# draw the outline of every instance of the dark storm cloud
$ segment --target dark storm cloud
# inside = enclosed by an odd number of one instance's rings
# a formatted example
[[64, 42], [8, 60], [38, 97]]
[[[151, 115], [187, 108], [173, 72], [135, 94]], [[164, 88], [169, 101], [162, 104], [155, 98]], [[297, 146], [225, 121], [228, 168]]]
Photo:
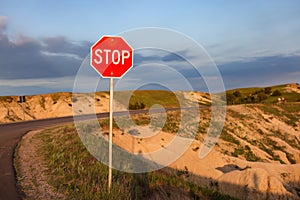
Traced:
[[299, 72], [300, 70], [300, 56], [269, 56], [271, 57], [266, 57], [254, 58], [247, 62], [243, 61], [235, 62], [224, 64], [219, 67], [222, 72], [223, 75], [229, 77], [245, 75], [256, 77], [257, 76], [273, 76], [278, 74], [281, 75], [282, 73]]
[[[277, 55], [273, 56], [258, 57], [248, 58], [242, 61], [229, 62], [225, 64], [221, 64], [217, 66], [219, 70], [224, 81], [224, 83], [227, 89], [242, 87], [247, 87], [255, 85], [257, 86], [261, 86], [285, 83], [300, 82], [300, 55], [288, 55], [290, 56], [282, 55]], [[201, 72], [202, 68], [200, 69], [200, 73], [187, 63], [181, 55], [185, 57], [190, 53], [187, 52], [181, 52], [177, 53], [169, 53], [163, 56], [161, 59], [163, 62], [172, 63], [173, 67], [181, 73], [187, 78], [194, 78], [201, 77]], [[197, 59], [195, 56], [190, 59]]]
[[137, 50], [135, 51], [134, 52], [134, 61], [135, 65], [138, 65], [149, 62], [153, 63], [156, 62], [161, 62], [162, 58], [162, 56], [158, 55], [144, 55], [142, 52], [142, 50]]
[[177, 54], [174, 53], [170, 53], [166, 55], [161, 59], [166, 62], [173, 61], [181, 62], [185, 60]]
[[188, 59], [195, 59], [196, 57], [192, 55], [189, 55], [189, 51], [187, 50], [183, 50], [176, 52], [171, 52], [160, 49], [153, 49], [149, 48], [151, 49], [141, 49], [135, 50], [134, 55], [134, 59], [135, 63], [139, 64], [152, 62], [153, 63], [160, 63], [174, 62], [172, 61], [179, 62], [186, 62], [185, 58]]
[[59, 37], [51, 37], [43, 38], [43, 40], [42, 40], [45, 45], [45, 49], [50, 52], [63, 53], [65, 53], [77, 55], [82, 59], [84, 59], [87, 54], [87, 51], [89, 51], [89, 47], [93, 44], [92, 43], [85, 41], [83, 41], [75, 43], [70, 42], [66, 37], [61, 37], [63, 36]]
[[269, 85], [276, 84], [276, 80], [279, 83], [300, 82], [300, 76], [299, 78], [300, 70], [300, 56], [295, 55], [293, 56], [272, 56], [266, 57], [254, 58], [247, 62], [243, 61], [235, 62], [225, 64], [218, 66], [224, 80], [225, 84], [228, 88], [238, 87], [242, 87], [254, 85]]
[[[0, 16], [0, 95], [5, 94], [11, 91], [18, 93], [24, 91], [28, 93], [37, 93], [43, 91], [60, 91], [60, 89], [71, 92], [72, 82], [82, 61], [88, 54], [90, 50], [91, 42], [83, 41], [77, 42], [71, 41], [66, 37], [45, 37], [40, 39], [36, 39], [20, 35], [14, 40], [10, 39], [6, 33], [7, 21], [6, 17]], [[231, 60], [225, 64], [217, 65], [225, 82], [226, 89], [241, 87], [246, 87], [255, 85], [259, 86], [277, 84], [283, 82], [300, 82], [300, 56], [278, 56], [258, 57], [250, 59], [246, 58], [242, 61], [234, 62], [229, 56], [232, 54], [228, 51], [236, 52], [240, 49], [230, 49], [225, 52], [221, 51], [225, 60]], [[188, 62], [185, 59], [192, 61], [197, 64], [206, 65], [200, 62], [204, 60], [189, 49], [176, 52], [170, 52], [158, 49], [134, 50], [134, 63], [135, 67], [144, 64], [150, 64], [149, 67], [153, 67], [150, 63], [165, 65], [176, 70], [196, 85], [205, 85], [201, 76], [201, 70], [207, 69], [201, 68], [200, 73]], [[160, 74], [154, 74], [150, 73], [146, 75], [154, 80]], [[25, 79], [33, 83], [28, 86], [22, 84]], [[47, 84], [42, 86], [40, 80], [48, 80]], [[177, 82], [171, 78], [166, 77], [166, 81]], [[51, 85], [54, 79], [60, 84], [58, 85]], [[218, 48], [222, 44], [216, 44], [210, 48]], [[66, 85], [65, 78], [67, 75], [70, 79]], [[38, 83], [33, 81], [33, 79], [40, 79]], [[93, 69], [89, 69], [97, 76]], [[20, 80], [16, 86], [16, 80]], [[212, 73], [211, 78], [214, 78]]]
[[6, 24], [0, 19], [0, 79], [13, 79], [36, 78], [43, 78], [58, 77], [71, 76], [75, 75], [83, 59], [89, 52], [90, 43], [86, 42], [75, 43], [70, 41], [63, 37], [58, 37], [46, 38], [39, 40], [20, 35], [14, 40], [10, 40], [5, 33]]

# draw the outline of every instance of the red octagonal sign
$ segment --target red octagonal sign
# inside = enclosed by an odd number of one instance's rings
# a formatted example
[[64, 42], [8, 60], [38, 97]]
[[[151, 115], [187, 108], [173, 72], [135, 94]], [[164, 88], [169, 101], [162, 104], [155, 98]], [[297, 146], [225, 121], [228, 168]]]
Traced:
[[102, 36], [91, 48], [91, 57], [90, 63], [93, 68], [104, 78], [121, 78], [133, 65], [133, 49], [122, 37], [118, 36]]

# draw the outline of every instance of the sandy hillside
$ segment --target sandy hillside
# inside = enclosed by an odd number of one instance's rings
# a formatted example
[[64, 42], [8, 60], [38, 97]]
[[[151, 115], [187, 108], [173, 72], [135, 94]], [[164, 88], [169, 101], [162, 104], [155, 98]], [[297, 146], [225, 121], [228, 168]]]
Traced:
[[[228, 106], [226, 120], [224, 129], [214, 149], [204, 159], [199, 159], [199, 155], [201, 147], [205, 134], [201, 133], [196, 136], [197, 140], [193, 140], [181, 137], [175, 137], [174, 134], [163, 131], [154, 132], [149, 126], [140, 126], [128, 128], [115, 134], [114, 143], [115, 143], [128, 151], [136, 154], [153, 152], [144, 156], [147, 158], [163, 165], [169, 165], [169, 158], [175, 155], [180, 155], [181, 150], [191, 143], [191, 145], [183, 155], [170, 166], [174, 168], [187, 171], [200, 177], [196, 179], [199, 183], [218, 190], [223, 193], [242, 199], [300, 199], [300, 103], [288, 103], [290, 104], [254, 105], [240, 105]], [[204, 129], [209, 117], [209, 110], [205, 108], [202, 112], [201, 123]]]
[[71, 93], [57, 93], [40, 95], [28, 96], [26, 98], [26, 103], [19, 103], [19, 97], [2, 97], [2, 101], [0, 101], [0, 123], [13, 122], [25, 120], [30, 120], [56, 117], [69, 116], [73, 115], [73, 106], [74, 108], [74, 114], [88, 114], [96, 112], [108, 112], [109, 94], [102, 92], [104, 93], [86, 94], [74, 94], [73, 97]]
[[[278, 199], [300, 199], [299, 189], [300, 187], [300, 164], [283, 164], [272, 162], [263, 161], [255, 162], [248, 161], [240, 157], [236, 157], [224, 154], [221, 149], [217, 146], [203, 159], [199, 159], [199, 148], [202, 144], [200, 141], [181, 137], [177, 137], [177, 141], [174, 146], [169, 144], [174, 140], [175, 135], [167, 132], [160, 131], [154, 135], [152, 130], [144, 126], [136, 127], [138, 134], [133, 136], [130, 132], [130, 128], [124, 131], [114, 129], [114, 135], [113, 142], [127, 151], [137, 154], [159, 151], [161, 156], [156, 157], [148, 156], [144, 156], [147, 158], [161, 164], [165, 164], [166, 156], [177, 154], [179, 150], [191, 142], [191, 144], [183, 155], [180, 155], [176, 161], [168, 166], [182, 171], [182, 176], [185, 176], [187, 180], [191, 180], [201, 185], [228, 195], [241, 199], [267, 200]], [[41, 173], [41, 167], [39, 164], [39, 170], [32, 171], [32, 166], [36, 163], [24, 158], [24, 152], [32, 151], [32, 145], [26, 145], [26, 140], [33, 137], [38, 131], [31, 133], [24, 137], [21, 143], [19, 151], [19, 156], [23, 156], [22, 171], [30, 172], [27, 179], [22, 179], [22, 182], [28, 183], [29, 179], [36, 180], [36, 173]], [[44, 195], [44, 189], [52, 186], [44, 183], [37, 186], [36, 185], [30, 190], [28, 195]], [[42, 176], [37, 180], [42, 181], [46, 178]], [[221, 138], [218, 142], [225, 142]], [[59, 194], [51, 193], [51, 195], [61, 195]]]
[[[122, 130], [118, 129], [114, 130], [114, 143], [130, 152], [139, 153], [159, 152], [156, 157], [149, 154], [144, 157], [164, 165], [169, 165], [171, 155], [179, 155], [181, 149], [192, 143], [184, 154], [170, 166], [196, 176], [194, 180], [200, 184], [241, 199], [300, 199], [300, 102], [252, 104], [227, 106], [226, 120], [222, 132], [216, 145], [210, 153], [203, 159], [199, 158], [200, 149], [210, 125], [210, 108], [200, 108], [200, 122], [195, 118], [189, 118], [187, 124], [180, 136], [174, 137], [178, 129], [178, 111], [173, 111], [168, 114], [167, 121], [162, 130], [156, 131], [151, 126], [147, 127], [147, 114], [136, 116], [134, 120], [140, 122], [138, 127], [127, 127]], [[69, 92], [28, 97], [27, 102], [23, 104], [25, 112], [25, 119], [35, 119], [49, 117], [72, 115], [72, 105], [76, 114], [83, 114], [92, 113], [95, 108], [96, 112], [107, 112], [109, 100], [107, 93], [87, 94], [80, 94], [73, 98]], [[1, 123], [22, 120], [22, 108], [17, 101], [17, 96], [12, 99], [0, 102]], [[209, 95], [203, 96], [199, 93], [182, 93], [185, 98], [195, 102], [200, 101], [209, 103]], [[195, 122], [200, 124], [194, 139], [183, 137], [190, 135], [190, 131]], [[284, 89], [299, 94], [300, 88], [292, 85]], [[116, 108], [125, 108], [124, 105], [116, 103]], [[158, 118], [153, 121], [159, 124], [160, 118], [158, 113]], [[104, 128], [103, 133], [108, 131]]]
[[[143, 156], [146, 158], [167, 166], [183, 171], [184, 177], [188, 174], [187, 178], [207, 187], [241, 199], [300, 199], [300, 145], [299, 141], [300, 133], [300, 103], [288, 103], [283, 105], [279, 104], [267, 105], [240, 105], [228, 106], [225, 125], [222, 133], [216, 145], [210, 153], [203, 159], [199, 158], [200, 149], [207, 130], [207, 123], [209, 120], [209, 108], [201, 108], [201, 117], [199, 133], [192, 139], [179, 136], [175, 137], [174, 130], [169, 124], [176, 126], [172, 121], [166, 121], [167, 129], [162, 131], [160, 130], [153, 130], [153, 126], [141, 125], [132, 127], [128, 127], [123, 130], [115, 129], [114, 134], [113, 142], [117, 145], [130, 152], [137, 154], [153, 153]], [[95, 134], [107, 136], [107, 127], [103, 126], [102, 135], [100, 130], [95, 130]], [[134, 120], [147, 120], [146, 114], [134, 116]], [[179, 157], [174, 163], [170, 162], [169, 158], [175, 155]], [[172, 119], [177, 120], [175, 111], [172, 111], [169, 116]], [[181, 149], [190, 145], [184, 154], [180, 155]], [[155, 117], [160, 116], [157, 114], [152, 116]], [[191, 130], [187, 127], [186, 131]]]
[[[97, 113], [104, 112], [108, 112], [109, 106], [109, 92], [100, 92], [88, 94], [74, 94], [64, 92], [66, 93], [58, 93], [38, 95], [30, 96], [26, 96], [26, 103], [19, 103], [19, 97], [15, 96], [10, 97], [0, 97], [0, 123], [15, 122], [25, 120], [32, 120], [37, 119], [58, 117], [85, 114]], [[196, 102], [202, 102], [202, 104], [210, 103], [209, 97], [210, 98], [209, 94], [205, 93], [195, 92], [177, 92], [183, 96], [183, 101], [195, 103]], [[128, 105], [124, 105], [120, 103], [117, 99], [114, 99], [114, 110], [120, 111], [123, 110], [127, 110]]]

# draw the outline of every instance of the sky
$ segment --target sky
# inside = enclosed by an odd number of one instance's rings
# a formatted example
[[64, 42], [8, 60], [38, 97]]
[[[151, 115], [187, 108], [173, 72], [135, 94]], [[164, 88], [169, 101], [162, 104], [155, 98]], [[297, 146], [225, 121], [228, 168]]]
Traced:
[[[90, 51], [90, 46], [103, 35], [118, 35], [126, 31], [146, 27], [157, 27], [177, 31], [189, 37], [202, 46], [215, 63], [222, 77], [226, 89], [257, 86], [265, 86], [296, 82], [300, 83], [300, 0], [278, 0], [266, 1], [254, 0], [250, 1], [230, 0], [200, 1], [175, 1], [167, 0], [163, 1], [127, 0], [106, 1], [96, 0], [89, 1], [29, 0], [24, 1], [8, 0], [0, 0], [0, 96], [11, 95], [25, 95], [63, 91], [72, 91], [76, 75], [82, 63]], [[135, 67], [142, 64], [141, 58], [154, 63], [158, 60], [166, 65], [181, 65], [179, 72], [193, 85], [195, 90], [208, 90], [204, 81], [193, 72], [188, 64], [183, 64], [182, 59], [175, 54], [157, 51], [153, 51], [148, 54], [141, 51], [136, 51]], [[140, 70], [134, 70], [128, 75], [127, 80], [136, 76], [147, 77], [155, 82], [158, 73], [137, 74], [144, 73]], [[180, 83], [166, 73], [162, 73], [165, 77], [165, 85], [172, 85], [179, 90], [183, 90]], [[88, 73], [94, 77], [98, 74], [94, 71]], [[139, 36], [143, 39], [147, 40], [147, 36]], [[133, 89], [124, 85], [123, 89]], [[198, 55], [194, 55], [196, 60]]]

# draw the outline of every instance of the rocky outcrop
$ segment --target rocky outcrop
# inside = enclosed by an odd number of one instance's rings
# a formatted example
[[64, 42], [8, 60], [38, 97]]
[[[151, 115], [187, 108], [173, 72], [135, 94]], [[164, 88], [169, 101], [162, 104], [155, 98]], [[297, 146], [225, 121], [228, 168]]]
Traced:
[[220, 192], [235, 197], [239, 199], [250, 200], [276, 200], [280, 199], [283, 200], [300, 199], [296, 192], [294, 191], [291, 192], [287, 190], [283, 184], [279, 179], [275, 177], [270, 175], [265, 169], [259, 168], [249, 168], [244, 170], [235, 170], [227, 173], [223, 175], [218, 179], [219, 183], [219, 188]]

